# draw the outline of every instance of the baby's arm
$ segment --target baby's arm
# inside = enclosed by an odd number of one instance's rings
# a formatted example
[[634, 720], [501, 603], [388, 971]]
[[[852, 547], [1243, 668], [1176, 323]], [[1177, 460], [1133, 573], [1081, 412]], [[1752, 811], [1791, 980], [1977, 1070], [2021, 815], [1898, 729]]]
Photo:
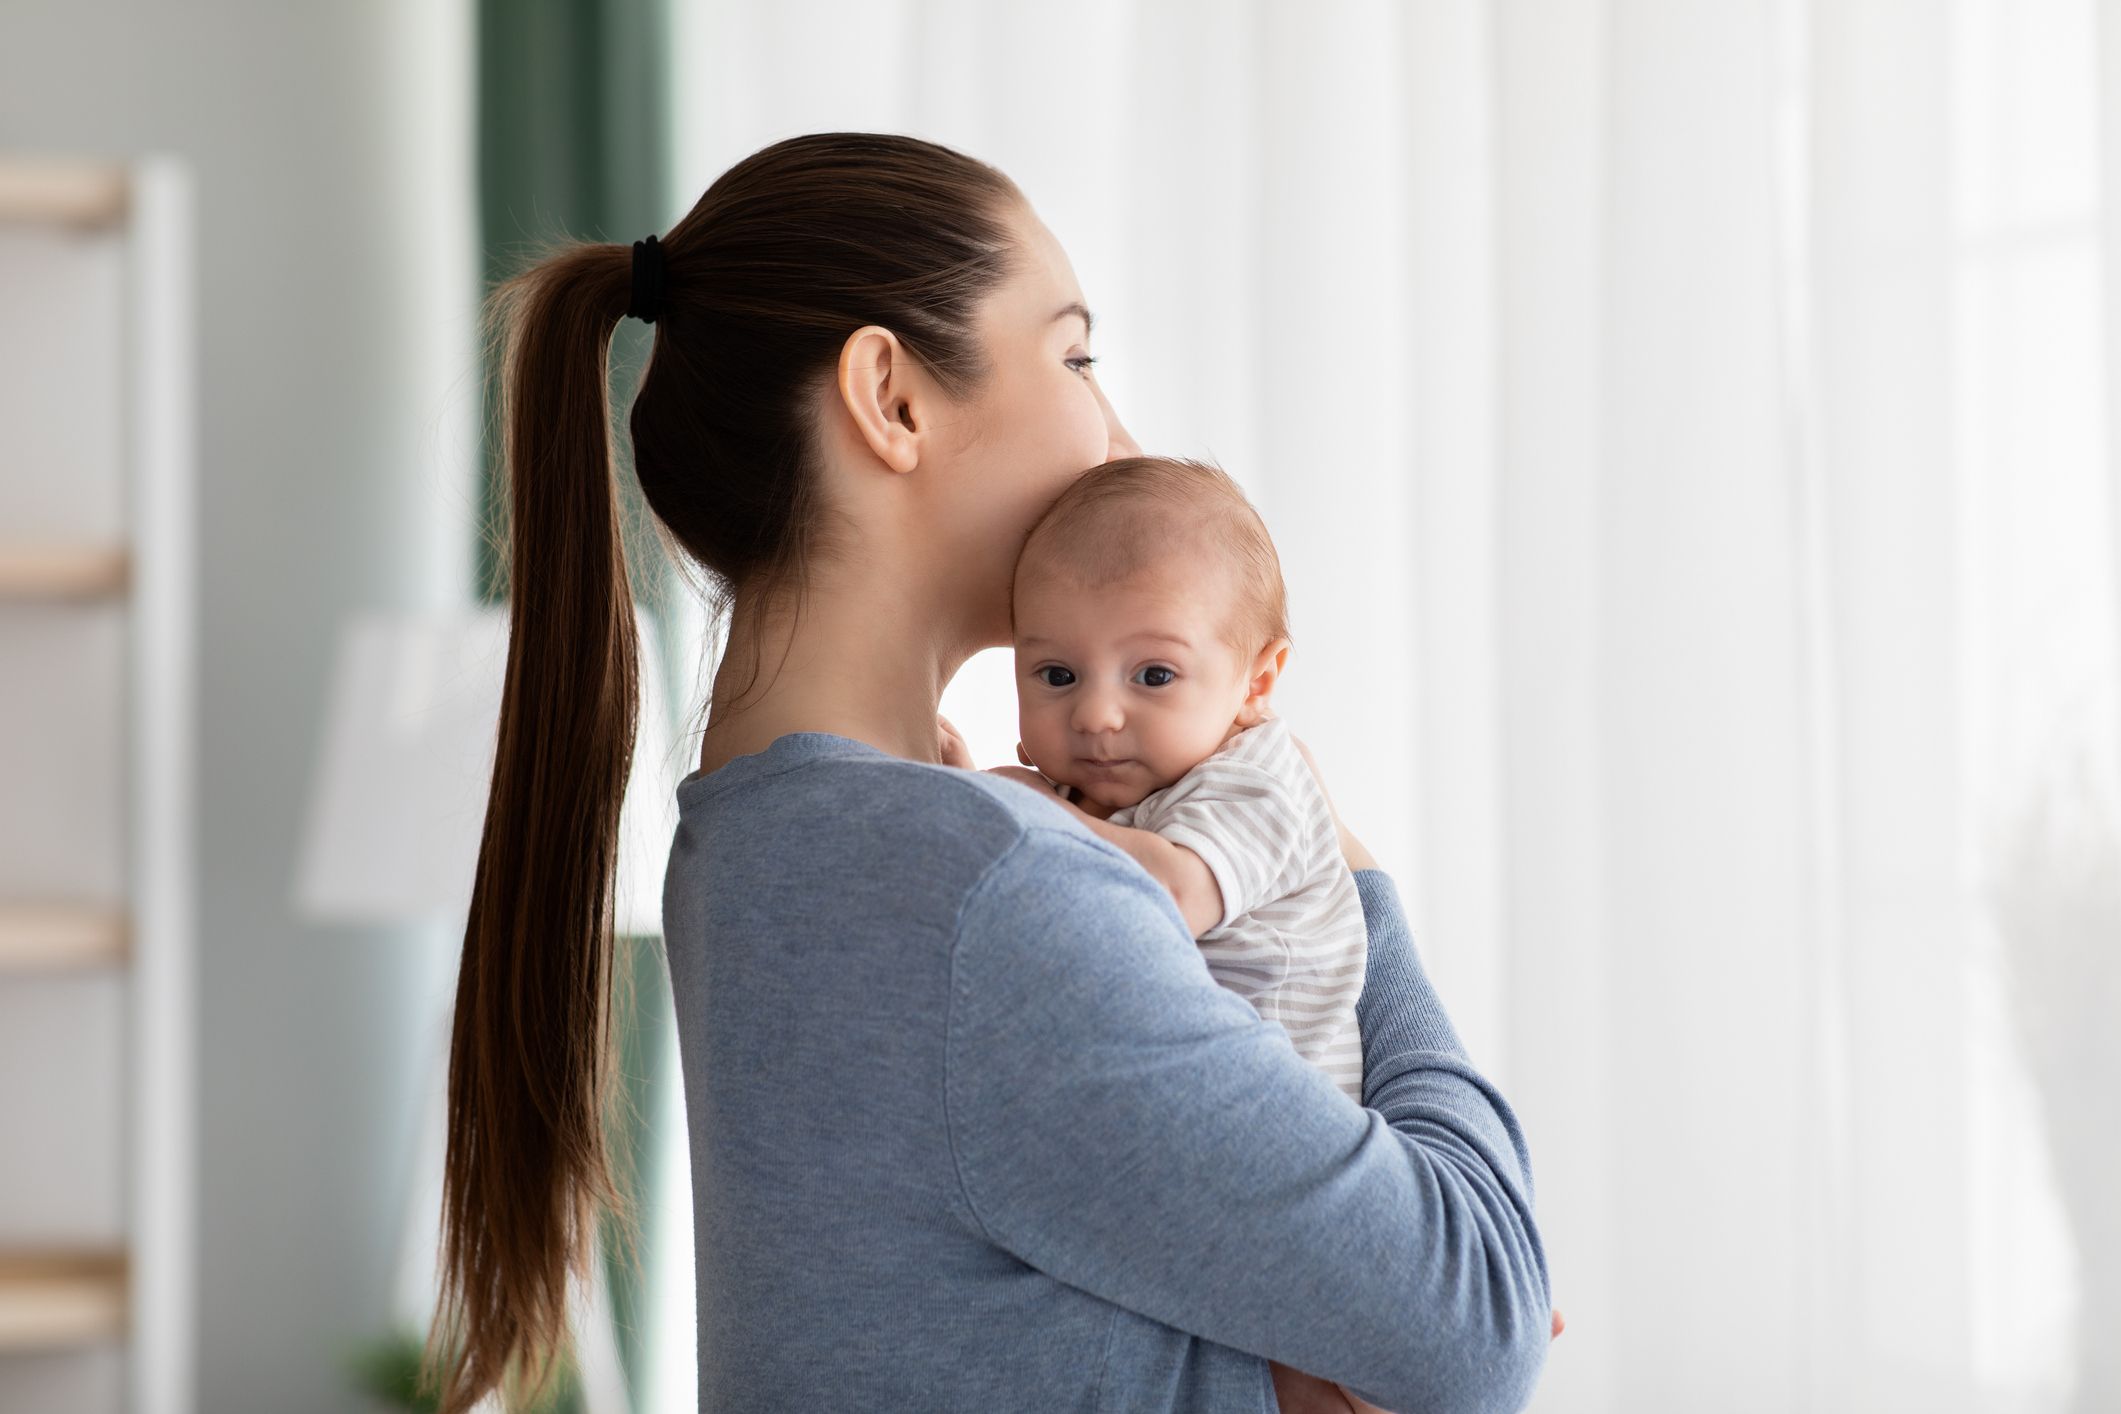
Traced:
[[1147, 830], [1129, 826], [1120, 826], [1095, 818], [1069, 802], [1064, 802], [1090, 830], [1131, 855], [1171, 894], [1189, 930], [1196, 939], [1215, 928], [1223, 917], [1224, 899], [1212, 871], [1197, 853]]
[[1224, 899], [1219, 885], [1205, 861], [1195, 852], [1142, 828], [1114, 825], [1084, 810], [1033, 768], [1004, 766], [989, 768], [989, 773], [1016, 780], [1047, 795], [1075, 815], [1088, 829], [1129, 854], [1171, 894], [1186, 925], [1196, 940], [1223, 920]]

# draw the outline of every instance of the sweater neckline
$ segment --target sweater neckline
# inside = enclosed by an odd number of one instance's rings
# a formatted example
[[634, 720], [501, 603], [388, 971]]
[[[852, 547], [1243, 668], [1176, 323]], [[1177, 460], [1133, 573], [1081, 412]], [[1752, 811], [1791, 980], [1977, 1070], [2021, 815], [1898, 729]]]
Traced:
[[681, 779], [676, 789], [681, 800], [708, 797], [743, 783], [828, 758], [870, 758], [888, 760], [901, 759], [867, 742], [830, 732], [798, 731], [781, 734], [760, 751], [737, 756], [709, 773], [696, 769]]

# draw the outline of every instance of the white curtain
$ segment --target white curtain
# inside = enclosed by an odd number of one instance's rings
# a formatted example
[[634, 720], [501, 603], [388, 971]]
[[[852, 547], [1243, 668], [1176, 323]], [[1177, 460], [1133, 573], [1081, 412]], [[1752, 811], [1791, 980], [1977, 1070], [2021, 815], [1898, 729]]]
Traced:
[[[2076, 1320], [2115, 1292], [2114, 1117], [2099, 1102], [2121, 1082], [2121, 918], [2110, 828], [2121, 631], [2117, 577], [2121, 292], [2121, 11], [2115, 0], [1437, 0], [1379, 3], [710, 0], [678, 8], [676, 189], [690, 198], [746, 151], [793, 132], [840, 127], [911, 131], [975, 152], [1013, 175], [1070, 251], [1097, 318], [1101, 379], [1145, 447], [1220, 459], [1262, 506], [1289, 575], [1296, 647], [1282, 702], [1348, 816], [1407, 890], [1425, 957], [1478, 1061], [1503, 1084], [1527, 1123], [1558, 1302], [1570, 1320], [1533, 1407], [1543, 1411], [2051, 1410], [2116, 1398], [2113, 1340], [2080, 1338]], [[945, 703], [985, 765], [1013, 759], [1006, 655], [971, 664]], [[671, 1281], [670, 1398], [690, 1408], [689, 1269]]]

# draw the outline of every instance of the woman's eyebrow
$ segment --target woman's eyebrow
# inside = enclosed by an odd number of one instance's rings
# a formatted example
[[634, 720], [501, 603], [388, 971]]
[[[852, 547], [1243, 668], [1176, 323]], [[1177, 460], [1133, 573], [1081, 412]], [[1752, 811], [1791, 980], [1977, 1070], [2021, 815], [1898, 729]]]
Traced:
[[1093, 324], [1092, 314], [1085, 305], [1079, 302], [1073, 302], [1064, 306], [1055, 313], [1049, 323], [1074, 315], [1080, 316], [1084, 323], [1085, 337], [1089, 337]]

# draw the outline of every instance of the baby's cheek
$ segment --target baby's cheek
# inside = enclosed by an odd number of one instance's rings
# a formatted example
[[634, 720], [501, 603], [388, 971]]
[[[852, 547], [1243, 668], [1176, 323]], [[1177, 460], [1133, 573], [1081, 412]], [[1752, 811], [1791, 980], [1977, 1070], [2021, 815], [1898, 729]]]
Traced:
[[1064, 767], [1066, 753], [1056, 747], [1052, 713], [1020, 705], [1019, 720], [1019, 739], [1039, 767], [1049, 774]]

